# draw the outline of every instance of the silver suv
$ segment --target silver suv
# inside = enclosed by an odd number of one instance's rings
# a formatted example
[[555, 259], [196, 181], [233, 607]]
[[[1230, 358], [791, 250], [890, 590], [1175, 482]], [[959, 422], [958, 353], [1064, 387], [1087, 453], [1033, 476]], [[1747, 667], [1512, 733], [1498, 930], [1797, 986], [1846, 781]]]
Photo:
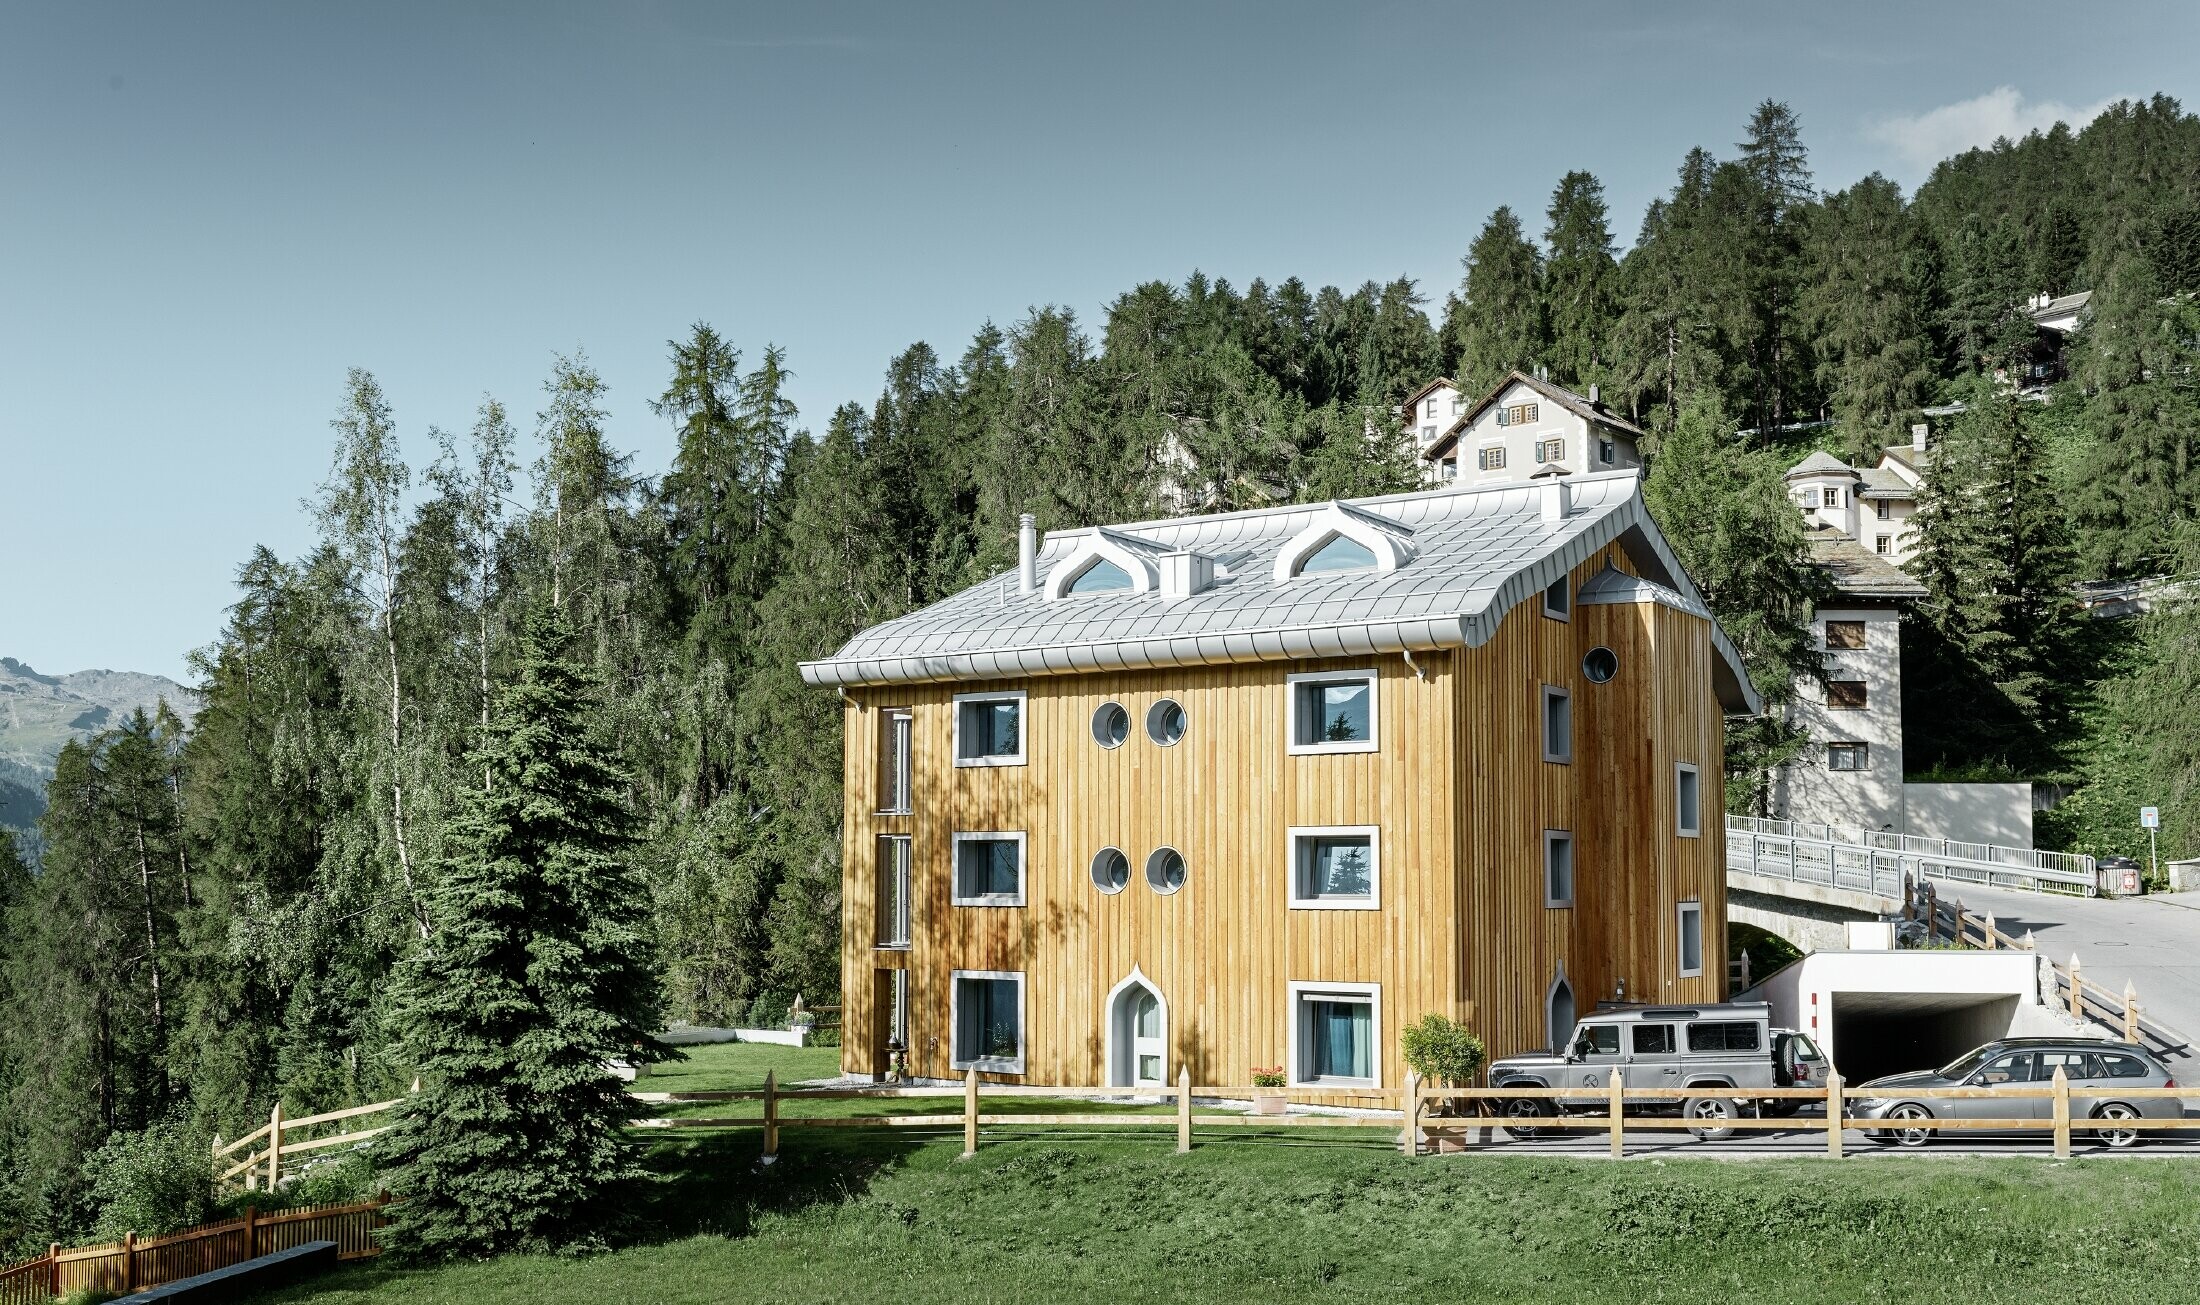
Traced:
[[[1704, 1095], [1684, 1098], [1628, 1098], [1627, 1105], [1638, 1108], [1679, 1108], [1696, 1125], [1689, 1130], [1699, 1138], [1716, 1139], [1732, 1135], [1731, 1123], [1755, 1097], [1750, 1090], [1778, 1086], [1769, 1003], [1749, 1003], [1686, 1007], [1645, 1007], [1601, 1010], [1580, 1020], [1563, 1055], [1535, 1054], [1509, 1057], [1493, 1062], [1488, 1073], [1491, 1087], [1597, 1088], [1609, 1085], [1613, 1072], [1622, 1072], [1624, 1086], [1714, 1089]], [[1602, 1114], [1604, 1102], [1591, 1100], [1556, 1102], [1545, 1098], [1499, 1099], [1507, 1131], [1521, 1137], [1535, 1137], [1559, 1111]]]

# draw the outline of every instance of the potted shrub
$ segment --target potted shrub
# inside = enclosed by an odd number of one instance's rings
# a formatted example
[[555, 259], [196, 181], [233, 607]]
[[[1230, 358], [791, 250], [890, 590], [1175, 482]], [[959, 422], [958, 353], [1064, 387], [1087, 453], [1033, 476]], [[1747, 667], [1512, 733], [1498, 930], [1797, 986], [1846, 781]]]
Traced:
[[1282, 1066], [1270, 1068], [1253, 1067], [1251, 1073], [1255, 1114], [1263, 1115], [1283, 1115], [1286, 1111], [1287, 1099], [1282, 1090], [1288, 1083]]
[[[1440, 1014], [1430, 1013], [1404, 1031], [1401, 1040], [1403, 1056], [1409, 1068], [1415, 1072], [1424, 1086], [1472, 1087], [1486, 1062], [1486, 1050], [1482, 1041], [1464, 1025]], [[1438, 1113], [1447, 1115], [1459, 1113], [1457, 1098], [1438, 1102]]]

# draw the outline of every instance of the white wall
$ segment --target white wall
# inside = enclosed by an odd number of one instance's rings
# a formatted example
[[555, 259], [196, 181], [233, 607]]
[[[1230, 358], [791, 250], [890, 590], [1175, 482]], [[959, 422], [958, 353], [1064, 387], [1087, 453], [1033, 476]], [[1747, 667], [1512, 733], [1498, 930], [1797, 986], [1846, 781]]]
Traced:
[[1424, 450], [1456, 421], [1463, 408], [1463, 400], [1457, 388], [1446, 385], [1437, 387], [1415, 404], [1412, 412], [1403, 414], [1406, 427], [1413, 434], [1416, 451]]
[[1904, 801], [1909, 835], [2023, 848], [2033, 847], [2033, 796], [2031, 783], [1913, 783], [1904, 785]]
[[[1835, 608], [1820, 609], [1813, 617], [1812, 635], [1825, 658], [1829, 678], [1865, 682], [1868, 706], [1861, 710], [1828, 708], [1825, 688], [1813, 682], [1803, 684], [1790, 708], [1790, 717], [1812, 740], [1803, 754], [1780, 772], [1772, 794], [1773, 815], [1780, 818], [1904, 832], [1906, 824], [1901, 695], [1899, 612], [1891, 608]], [[1865, 742], [1869, 755], [1869, 769], [1850, 772], [1828, 770], [1828, 742]], [[1866, 648], [1859, 650], [1826, 649], [1825, 632], [1828, 621], [1864, 621]]]
[[1991, 1009], [2008, 1012], [2008, 1028], [1964, 1030], [1982, 1042], [1998, 1036], [2077, 1032], [2077, 1025], [2060, 1022], [2042, 1003], [2040, 970], [2047, 958], [2035, 952], [2004, 951], [1917, 950], [1818, 951], [1770, 976], [1765, 982], [1734, 999], [1770, 1002], [1775, 1025], [1807, 1031], [1839, 1064], [1832, 1014], [1838, 994], [1922, 994], [2014, 998], [2014, 1007], [1999, 1003]]

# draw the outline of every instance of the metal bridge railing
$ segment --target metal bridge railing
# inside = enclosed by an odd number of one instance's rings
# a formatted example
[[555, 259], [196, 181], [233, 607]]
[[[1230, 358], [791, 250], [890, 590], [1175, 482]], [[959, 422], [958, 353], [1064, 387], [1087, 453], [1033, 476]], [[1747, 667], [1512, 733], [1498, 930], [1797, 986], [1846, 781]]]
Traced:
[[2094, 896], [2098, 890], [2091, 856], [1920, 837], [1831, 825], [1728, 815], [1725, 820], [1728, 868], [1792, 881], [1867, 892], [1899, 900], [1906, 876], [1931, 877], [2010, 888]]

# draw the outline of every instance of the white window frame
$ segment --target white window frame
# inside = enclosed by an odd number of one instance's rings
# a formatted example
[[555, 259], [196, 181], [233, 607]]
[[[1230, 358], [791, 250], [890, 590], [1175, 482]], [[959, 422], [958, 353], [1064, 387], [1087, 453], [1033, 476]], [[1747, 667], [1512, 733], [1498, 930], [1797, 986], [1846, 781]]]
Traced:
[[[1543, 616], [1569, 624], [1575, 596], [1571, 587], [1570, 573], [1545, 586], [1541, 595], [1541, 608]], [[1562, 587], [1565, 595], [1563, 605], [1554, 607], [1551, 602], [1552, 591]]]
[[[1571, 764], [1574, 754], [1573, 742], [1574, 724], [1571, 707], [1571, 694], [1569, 689], [1543, 683], [1538, 700], [1538, 728], [1543, 762], [1558, 764]], [[1550, 703], [1555, 697], [1566, 701], [1567, 735], [1564, 752], [1553, 752], [1550, 725]]]
[[[1688, 899], [1676, 903], [1676, 958], [1679, 963], [1678, 976], [1682, 978], [1700, 977], [1704, 972], [1704, 953], [1707, 943], [1704, 931], [1702, 903], [1700, 899]], [[1685, 952], [1685, 920], [1692, 912], [1697, 918], [1697, 965], [1693, 968], [1687, 967]]]
[[[955, 767], [975, 767], [1021, 766], [1026, 764], [1029, 748], [1029, 724], [1027, 692], [1022, 690], [998, 691], [957, 694], [952, 697], [951, 745]], [[967, 757], [962, 754], [960, 745], [962, 713], [965, 703], [992, 703], [1013, 700], [1017, 705], [1019, 746], [1017, 753], [975, 757]]]
[[[1380, 731], [1379, 722], [1380, 692], [1378, 671], [1370, 669], [1287, 674], [1286, 742], [1288, 755], [1309, 755], [1333, 753], [1370, 753], [1379, 751]], [[1362, 680], [1368, 685], [1369, 737], [1365, 740], [1299, 744], [1300, 685], [1310, 683], [1335, 683], [1349, 680]]]
[[[1676, 835], [1683, 838], [1700, 838], [1702, 821], [1702, 787], [1700, 767], [1693, 763], [1677, 762], [1675, 766], [1675, 799]], [[1693, 777], [1696, 798], [1693, 824], [1687, 818], [1690, 814], [1683, 808], [1681, 800], [1684, 790], [1680, 777], [1684, 774]]]
[[1883, 556], [1891, 554], [1892, 548], [1892, 537], [1887, 535], [1876, 535], [1875, 540], [1875, 554]]
[[[1028, 983], [1025, 971], [956, 970], [951, 971], [949, 1013], [950, 1068], [958, 1071], [975, 1069], [982, 1073], [1021, 1075], [1025, 1073], [1028, 1044]], [[965, 979], [1014, 980], [1017, 990], [1017, 1053], [1013, 1058], [985, 1057], [963, 1058], [956, 1056], [956, 1040], [959, 1036], [959, 982]]]
[[[1026, 893], [1029, 875], [1027, 833], [1020, 831], [959, 831], [951, 835], [950, 879], [951, 905], [958, 907], [1022, 907], [1026, 905]], [[1012, 841], [1017, 849], [1017, 890], [1012, 894], [983, 894], [968, 896], [963, 894], [960, 883], [961, 845], [976, 841], [992, 842]]]
[[[1546, 909], [1571, 908], [1575, 905], [1578, 883], [1579, 862], [1577, 841], [1572, 830], [1545, 828], [1542, 839], [1542, 882]], [[1568, 852], [1566, 894], [1563, 898], [1552, 895], [1552, 848], [1561, 841], [1566, 845]]]
[[[1381, 983], [1330, 983], [1310, 981], [1290, 981], [1288, 985], [1289, 1000], [1287, 1054], [1288, 1086], [1304, 1088], [1329, 1087], [1363, 1087], [1381, 1089], [1384, 1041]], [[1367, 999], [1371, 1004], [1370, 1061], [1371, 1077], [1367, 1079], [1307, 1078], [1304, 1073], [1303, 1007], [1307, 998]]]
[[[1290, 909], [1321, 910], [1379, 910], [1381, 903], [1381, 842], [1379, 825], [1339, 825], [1335, 826], [1293, 826], [1287, 828], [1288, 874], [1287, 900]], [[1302, 839], [1316, 837], [1343, 837], [1368, 836], [1370, 861], [1369, 892], [1367, 898], [1309, 897], [1301, 895], [1300, 880], [1301, 863], [1300, 844]]]

